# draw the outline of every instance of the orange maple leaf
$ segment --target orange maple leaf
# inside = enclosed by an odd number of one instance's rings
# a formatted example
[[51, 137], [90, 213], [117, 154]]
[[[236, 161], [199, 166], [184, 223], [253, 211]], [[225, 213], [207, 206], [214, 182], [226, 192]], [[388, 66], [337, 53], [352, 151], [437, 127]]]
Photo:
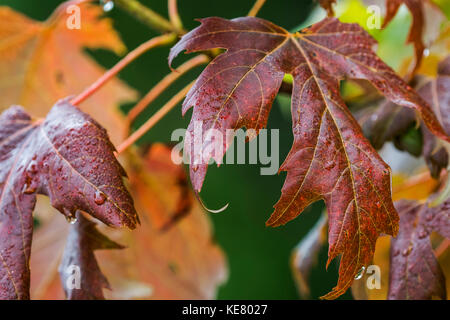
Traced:
[[[99, 48], [111, 50], [118, 54], [124, 53], [126, 49], [112, 25], [111, 19], [100, 18], [104, 11], [99, 7], [76, 0], [63, 3], [46, 21], [42, 22], [33, 20], [7, 7], [0, 7], [0, 83], [0, 111], [13, 104], [23, 105], [32, 114], [36, 116], [44, 116], [56, 101], [67, 96], [79, 93], [102, 75], [104, 71], [83, 49], [87, 47], [93, 49]], [[136, 92], [121, 81], [114, 79], [80, 107], [107, 128], [114, 143], [120, 142], [124, 137], [126, 130], [117, 109], [117, 103], [136, 99]], [[76, 11], [79, 7], [80, 29], [68, 29], [68, 19], [75, 19]]]

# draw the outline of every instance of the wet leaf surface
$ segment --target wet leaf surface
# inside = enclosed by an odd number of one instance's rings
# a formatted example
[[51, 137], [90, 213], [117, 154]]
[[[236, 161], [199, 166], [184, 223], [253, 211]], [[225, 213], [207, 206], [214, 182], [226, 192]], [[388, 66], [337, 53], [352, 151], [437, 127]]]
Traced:
[[446, 299], [445, 277], [435, 255], [431, 244], [430, 237], [432, 232], [436, 232], [448, 239], [450, 238], [450, 202], [448, 201], [437, 207], [431, 208], [426, 204], [421, 204], [417, 202], [404, 200], [395, 203], [400, 216], [400, 226], [398, 238], [393, 238], [391, 242], [391, 255], [390, 282], [389, 286], [388, 299], [404, 299], [419, 300], [437, 298], [442, 299]]
[[[36, 201], [36, 194], [44, 194], [50, 198], [52, 206], [61, 212], [69, 220], [73, 219], [77, 210], [85, 211], [110, 226], [135, 228], [137, 217], [132, 200], [122, 181], [125, 172], [114, 156], [114, 148], [103, 128], [89, 116], [70, 104], [66, 100], [62, 100], [53, 107], [44, 120], [33, 120], [22, 107], [14, 106], [3, 112], [0, 117], [0, 260], [0, 299], [25, 299], [29, 297], [29, 263], [33, 221], [32, 214]], [[98, 202], [98, 197], [102, 197], [102, 202]]]
[[[347, 290], [359, 270], [371, 261], [377, 237], [381, 234], [396, 235], [398, 228], [398, 217], [392, 203], [390, 191], [390, 170], [366, 139], [339, 94], [339, 80], [344, 78], [363, 79], [370, 81], [386, 98], [400, 105], [416, 109], [432, 132], [444, 139], [450, 141], [427, 103], [390, 68], [379, 59], [372, 49], [376, 42], [358, 25], [341, 23], [336, 18], [328, 18], [293, 35], [282, 28], [262, 19], [249, 17], [230, 20], [212, 17], [200, 20], [201, 25], [187, 34], [170, 50], [169, 63], [183, 50], [190, 52], [225, 47], [226, 52], [215, 58], [202, 73], [183, 103], [183, 114], [193, 106], [193, 112], [188, 131], [192, 139], [186, 139], [184, 151], [190, 156], [190, 177], [195, 190], [200, 192], [206, 173], [208, 161], [212, 158], [219, 164], [232, 138], [234, 130], [244, 127], [255, 130], [248, 135], [251, 140], [261, 128], [266, 126], [272, 103], [280, 87], [284, 74], [291, 74], [294, 79], [291, 108], [293, 124], [294, 144], [280, 170], [288, 173], [279, 201], [267, 225], [279, 226], [295, 218], [311, 203], [324, 199], [328, 208], [329, 220], [329, 262], [342, 253], [338, 285], [325, 298], [336, 298]], [[221, 134], [208, 135], [208, 129], [217, 129]], [[204, 136], [195, 135], [196, 130], [202, 132]]]

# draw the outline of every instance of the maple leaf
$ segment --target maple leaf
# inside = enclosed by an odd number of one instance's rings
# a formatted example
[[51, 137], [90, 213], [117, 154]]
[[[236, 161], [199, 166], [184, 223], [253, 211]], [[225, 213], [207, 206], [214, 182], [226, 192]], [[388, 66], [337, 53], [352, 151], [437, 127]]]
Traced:
[[391, 258], [390, 279], [388, 299], [408, 299], [417, 300], [430, 299], [434, 297], [446, 299], [445, 279], [442, 271], [434, 254], [432, 246], [429, 237], [432, 232], [436, 232], [445, 237], [450, 239], [450, 200], [437, 207], [431, 208], [426, 204], [421, 204], [415, 201], [408, 201], [405, 200], [396, 202], [396, 207], [400, 216], [400, 227], [398, 237], [391, 240]]
[[219, 130], [225, 138], [221, 140], [209, 134], [200, 139], [201, 152], [195, 150], [196, 138], [185, 140], [184, 151], [190, 156], [190, 175], [195, 191], [200, 192], [206, 172], [208, 162], [212, 157], [219, 164], [233, 136], [225, 131], [244, 127], [258, 131], [266, 125], [272, 103], [279, 89], [285, 73], [292, 74], [294, 81], [292, 95], [292, 111], [294, 144], [280, 171], [288, 171], [281, 197], [267, 225], [279, 226], [295, 218], [310, 204], [321, 199], [325, 199], [329, 215], [329, 262], [342, 253], [338, 286], [326, 298], [334, 298], [345, 292], [360, 269], [370, 261], [379, 233], [396, 235], [398, 217], [393, 206], [390, 193], [390, 170], [366, 139], [339, 94], [339, 80], [345, 78], [367, 79], [388, 99], [400, 105], [416, 109], [432, 132], [444, 139], [449, 140], [429, 106], [390, 68], [380, 60], [372, 50], [375, 41], [359, 25], [342, 23], [334, 18], [327, 18], [309, 28], [293, 34], [263, 19], [249, 17], [230, 20], [214, 17], [200, 20], [201, 25], [187, 34], [170, 50], [169, 63], [183, 50], [189, 52], [225, 47], [226, 52], [215, 58], [202, 73], [188, 94], [183, 104], [183, 114], [194, 105], [194, 110], [187, 132], [195, 138], [195, 125], [200, 123], [204, 132], [210, 129]]
[[414, 70], [418, 68], [423, 57], [423, 52], [425, 48], [422, 35], [424, 30], [425, 19], [424, 14], [424, 0], [386, 0], [386, 15], [383, 23], [382, 28], [384, 28], [392, 21], [396, 14], [402, 4], [405, 4], [411, 13], [413, 19], [408, 36], [407, 43], [411, 43], [414, 45], [415, 53], [415, 62], [413, 68]]
[[439, 64], [436, 78], [432, 79], [424, 84], [421, 88], [418, 89], [419, 93], [428, 101], [429, 101], [434, 111], [446, 132], [450, 134], [450, 95], [449, 91], [450, 87], [450, 54], [442, 61]]
[[[432, 1], [426, 0], [363, 0], [364, 4], [368, 6], [374, 5], [384, 11], [385, 17], [382, 28], [385, 28], [396, 16], [403, 3], [410, 12], [412, 16], [412, 22], [406, 42], [411, 43], [414, 47], [414, 61], [412, 64], [409, 58], [406, 62], [409, 66], [409, 70], [405, 69], [401, 70], [411, 76], [421, 68], [421, 63], [424, 58], [424, 50], [426, 47], [430, 48], [438, 37], [441, 29], [442, 23], [448, 20], [437, 4]], [[425, 59], [429, 59], [431, 57], [426, 55]]]
[[420, 60], [423, 54], [424, 45], [422, 39], [422, 34], [424, 27], [424, 13], [423, 0], [386, 0], [386, 14], [385, 18], [383, 22], [383, 28], [389, 24], [393, 19], [402, 4], [406, 5], [406, 6], [413, 16], [413, 20], [408, 37], [408, 42], [413, 43], [415, 47], [416, 53], [416, 57]]
[[[100, 250], [95, 252], [100, 268], [110, 284], [112, 290], [105, 290], [104, 294], [107, 299], [212, 299], [216, 297], [218, 286], [226, 280], [227, 274], [226, 260], [223, 252], [213, 239], [212, 228], [209, 217], [204, 212], [191, 191], [183, 167], [173, 163], [171, 159], [171, 148], [161, 144], [153, 144], [143, 156], [130, 149], [124, 156], [129, 162], [130, 190], [140, 215], [141, 226], [131, 232], [125, 229], [115, 230], [99, 225], [98, 229], [116, 242], [126, 246], [124, 250]], [[48, 204], [41, 199], [38, 203], [42, 224], [36, 231], [33, 242], [31, 262], [32, 267], [31, 274], [32, 283], [31, 294], [32, 299], [65, 299], [57, 273], [57, 268], [64, 246], [65, 239], [69, 226], [63, 219], [58, 219], [53, 212], [48, 218]]]
[[[352, 288], [352, 294], [355, 299], [360, 300], [386, 300], [388, 295], [389, 283], [391, 242], [392, 237], [388, 236], [381, 236], [377, 241], [374, 256], [371, 264], [379, 268], [379, 272], [376, 276], [371, 270], [367, 269], [359, 280], [354, 281]], [[432, 193], [436, 191], [439, 186], [439, 182], [431, 177], [427, 171], [413, 176], [405, 177], [399, 174], [394, 175], [392, 185], [392, 197], [395, 202], [399, 199], [404, 202], [407, 199], [417, 201], [426, 201]], [[400, 226], [399, 233], [403, 232]], [[375, 287], [378, 282], [379, 287]], [[369, 283], [373, 286], [368, 286]]]
[[333, 5], [334, 4], [336, 3], [336, 0], [318, 0], [321, 7], [325, 9], [327, 11], [327, 15], [330, 17], [334, 16]]
[[[375, 149], [381, 149], [385, 142], [392, 141], [398, 150], [406, 151], [416, 157], [423, 156], [432, 176], [438, 178], [441, 171], [447, 167], [448, 161], [448, 154], [444, 146], [439, 146], [439, 140], [422, 124], [420, 127], [420, 132], [418, 136], [414, 136], [418, 121], [416, 114], [412, 110], [403, 108], [387, 100], [370, 113], [370, 117], [358, 120], [366, 137], [370, 140]], [[407, 137], [413, 137], [412, 139]]]
[[[392, 141], [397, 142], [410, 128], [415, 126], [417, 121], [416, 115], [412, 110], [403, 108], [388, 101], [386, 101], [368, 117], [364, 119], [360, 123], [366, 136], [368, 137], [374, 147], [378, 149], [382, 147], [386, 141]], [[420, 94], [423, 99], [429, 103], [437, 117], [447, 134], [450, 134], [450, 56], [449, 56], [439, 63], [436, 78], [427, 78], [419, 82], [416, 87], [416, 91]], [[423, 140], [423, 146], [421, 152], [417, 153], [412, 150], [408, 150], [416, 156], [423, 155], [433, 177], [438, 178], [441, 170], [447, 168], [448, 162], [448, 153], [445, 146], [441, 146], [438, 139], [422, 123], [421, 129]], [[395, 143], [398, 148], [403, 149], [399, 143]]]
[[122, 181], [125, 172], [114, 156], [114, 148], [103, 128], [89, 116], [64, 100], [55, 105], [44, 120], [33, 121], [22, 107], [14, 106], [6, 110], [0, 117], [0, 260], [0, 299], [25, 299], [29, 297], [29, 263], [33, 220], [32, 215], [36, 200], [36, 193], [49, 196], [53, 206], [70, 219], [78, 209], [87, 212], [108, 225], [134, 228], [137, 221], [137, 217], [132, 200]]
[[407, 42], [413, 44], [415, 49], [415, 54], [416, 60], [415, 64], [414, 69], [418, 67], [423, 56], [423, 52], [425, 48], [422, 37], [424, 26], [424, 15], [423, 0], [386, 0], [386, 15], [383, 24], [382, 28], [386, 27], [395, 16], [398, 10], [402, 4], [405, 4], [411, 13], [413, 18], [413, 20], [408, 37]]
[[[0, 7], [0, 83], [0, 111], [13, 104], [19, 104], [25, 106], [30, 113], [36, 116], [45, 116], [53, 104], [60, 99], [83, 91], [87, 87], [104, 74], [104, 70], [85, 52], [84, 48], [96, 49], [100, 48], [110, 50], [118, 54], [124, 53], [125, 48], [113, 27], [110, 19], [102, 18], [103, 12], [101, 7], [79, 1], [67, 1], [57, 8], [51, 17], [43, 22], [33, 20], [7, 7]], [[81, 105], [82, 109], [103, 125], [111, 133], [111, 140], [115, 143], [120, 143], [125, 137], [127, 128], [120, 113], [117, 108], [118, 103], [136, 99], [136, 92], [122, 82], [113, 78], [102, 90]], [[74, 11], [65, 12], [69, 7], [75, 3], [80, 10], [80, 29], [69, 29], [67, 23]], [[97, 107], [102, 104], [102, 108]]]
[[[94, 255], [94, 250], [103, 249], [122, 249], [123, 247], [108, 238], [97, 230], [96, 224], [84, 217], [82, 213], [78, 211], [76, 215], [77, 222], [71, 226], [64, 251], [59, 271], [67, 300], [104, 300], [103, 288], [111, 289], [108, 281], [101, 271]], [[79, 288], [73, 288], [72, 278], [78, 271], [71, 268], [74, 266], [78, 267], [80, 272], [79, 274], [80, 278], [78, 279], [80, 286]]]

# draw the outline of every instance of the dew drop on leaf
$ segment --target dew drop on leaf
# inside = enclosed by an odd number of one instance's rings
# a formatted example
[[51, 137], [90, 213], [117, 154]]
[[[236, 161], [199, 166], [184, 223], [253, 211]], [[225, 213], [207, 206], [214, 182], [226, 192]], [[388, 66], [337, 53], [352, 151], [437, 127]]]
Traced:
[[357, 280], [361, 279], [363, 276], [365, 271], [365, 267], [363, 266], [358, 272], [355, 276], [355, 278], [353, 279]]
[[26, 194], [32, 194], [36, 191], [36, 187], [28, 185], [29, 184], [25, 184], [23, 187], [23, 193]]
[[34, 158], [30, 163], [28, 167], [28, 171], [29, 173], [34, 175], [35, 174], [36, 174], [38, 170], [37, 166], [37, 162]]
[[108, 12], [112, 10], [114, 7], [114, 2], [111, 0], [103, 0], [101, 1], [103, 4], [103, 8], [104, 12]]
[[94, 201], [97, 205], [101, 205], [105, 202], [106, 198], [106, 195], [102, 192], [98, 190], [95, 193], [94, 197]]
[[66, 216], [67, 223], [68, 221], [70, 224], [74, 224], [78, 221], [77, 220], [76, 216], [72, 214], [73, 215], [70, 215]]

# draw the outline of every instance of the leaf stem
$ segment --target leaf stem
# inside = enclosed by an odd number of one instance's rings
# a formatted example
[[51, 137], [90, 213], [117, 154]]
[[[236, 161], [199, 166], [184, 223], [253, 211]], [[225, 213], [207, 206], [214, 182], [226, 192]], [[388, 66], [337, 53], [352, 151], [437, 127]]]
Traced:
[[168, 74], [141, 99], [128, 113], [127, 116], [128, 124], [131, 125], [138, 115], [151, 103], [175, 81], [190, 70], [199, 65], [207, 63], [211, 59], [207, 56], [202, 54], [195, 57], [187, 61], [175, 70]]
[[180, 33], [184, 33], [183, 30], [183, 25], [180, 17], [178, 12], [177, 1], [178, 0], [168, 0], [168, 8], [170, 21], [173, 27]]
[[136, 131], [131, 135], [121, 144], [117, 148], [117, 153], [119, 154], [121, 153], [134, 143], [140, 138], [159, 121], [181, 101], [185, 96], [194, 83], [196, 81], [193, 81], [180, 91], [174, 96], [160, 109], [151, 117]]
[[450, 245], [450, 240], [448, 239], [444, 239], [440, 244], [435, 250], [435, 255], [438, 257], [443, 254]]
[[172, 25], [172, 23], [151, 9], [143, 5], [137, 0], [114, 0], [114, 3], [119, 7], [134, 17], [147, 25], [152, 28], [160, 32], [173, 32], [180, 33], [184, 30], [178, 30], [175, 25]]
[[101, 76], [97, 81], [87, 88], [70, 102], [74, 105], [78, 105], [89, 97], [104, 85], [124, 68], [141, 55], [151, 49], [158, 46], [167, 45], [175, 42], [177, 37], [175, 33], [171, 33], [155, 37], [143, 43], [135, 49], [129, 53], [113, 67]]
[[261, 8], [264, 4], [266, 0], [256, 0], [256, 1], [251, 9], [248, 14], [248, 16], [255, 17]]

